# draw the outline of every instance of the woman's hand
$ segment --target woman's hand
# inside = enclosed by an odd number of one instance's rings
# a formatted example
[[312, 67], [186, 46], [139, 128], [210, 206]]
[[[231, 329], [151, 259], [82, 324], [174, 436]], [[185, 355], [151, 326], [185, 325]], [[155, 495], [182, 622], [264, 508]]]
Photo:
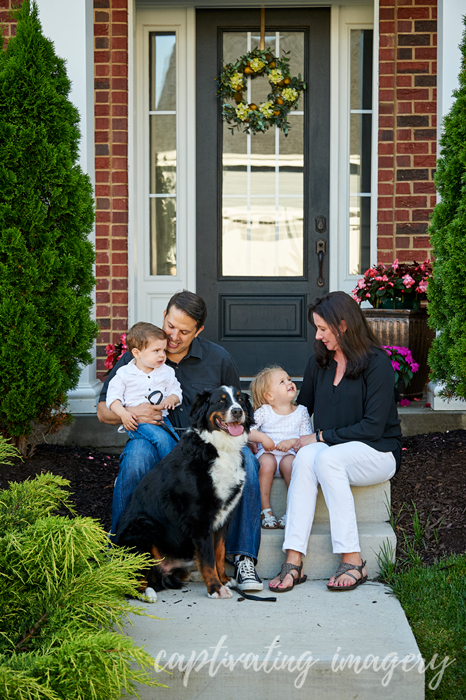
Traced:
[[316, 437], [316, 433], [312, 433], [314, 434], [300, 436], [300, 437], [296, 442], [294, 446], [295, 451], [298, 452], [300, 448], [308, 445], [317, 442]]

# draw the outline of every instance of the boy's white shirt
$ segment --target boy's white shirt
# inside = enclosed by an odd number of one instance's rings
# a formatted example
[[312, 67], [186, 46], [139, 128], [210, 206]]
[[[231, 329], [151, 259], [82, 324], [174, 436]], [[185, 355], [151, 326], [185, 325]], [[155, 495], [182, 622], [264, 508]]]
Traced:
[[[109, 383], [107, 392], [106, 403], [107, 407], [111, 409], [111, 404], [118, 399], [127, 408], [149, 402], [148, 397], [153, 391], [160, 390], [165, 398], [172, 394], [177, 395], [181, 404], [182, 400], [182, 391], [173, 369], [164, 363], [158, 368], [154, 369], [148, 374], [137, 367], [134, 359], [129, 363], [121, 367]], [[163, 410], [161, 415], [165, 416], [168, 414], [167, 410]]]

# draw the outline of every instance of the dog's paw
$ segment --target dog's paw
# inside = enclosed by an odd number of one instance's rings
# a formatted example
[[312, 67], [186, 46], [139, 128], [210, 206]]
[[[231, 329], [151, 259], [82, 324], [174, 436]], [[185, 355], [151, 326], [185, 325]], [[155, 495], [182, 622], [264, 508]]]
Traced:
[[225, 599], [232, 598], [233, 594], [231, 590], [226, 585], [222, 585], [218, 592], [215, 592], [211, 594], [207, 594], [209, 598], [216, 599]]
[[140, 600], [147, 603], [153, 603], [157, 602], [157, 595], [156, 591], [152, 588], [148, 586], [140, 597]]
[[238, 585], [236, 583], [236, 579], [232, 577], [223, 585], [230, 588], [236, 587], [234, 586]]

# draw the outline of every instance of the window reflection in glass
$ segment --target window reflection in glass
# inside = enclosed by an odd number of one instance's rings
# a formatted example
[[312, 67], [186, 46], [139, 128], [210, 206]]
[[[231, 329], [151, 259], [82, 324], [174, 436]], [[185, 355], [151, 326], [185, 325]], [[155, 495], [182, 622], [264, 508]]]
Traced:
[[150, 228], [150, 275], [176, 275], [176, 176], [177, 154], [176, 131], [177, 118], [176, 113], [176, 33], [155, 32], [150, 34], [149, 64], [150, 68], [149, 110], [150, 172], [149, 184]]
[[[223, 201], [222, 224], [222, 274], [226, 276], [267, 276], [294, 277], [303, 275], [303, 133], [304, 125], [302, 100], [299, 111], [290, 111], [289, 120], [292, 127], [287, 137], [276, 129], [271, 127], [265, 134], [249, 135], [235, 130], [233, 134], [224, 122], [223, 128], [223, 180], [222, 185]], [[304, 74], [304, 32], [270, 32], [266, 36], [266, 46], [279, 55], [293, 47], [292, 75]], [[223, 59], [226, 64], [258, 45], [260, 38], [258, 32], [224, 32], [223, 37]], [[250, 80], [244, 95], [246, 102], [259, 104], [265, 101], [271, 89], [267, 77]]]
[[362, 274], [370, 265], [370, 222], [371, 200], [371, 151], [372, 129], [372, 66], [373, 30], [363, 29], [352, 29], [350, 35], [350, 143], [349, 162], [350, 200], [349, 223], [349, 274]]

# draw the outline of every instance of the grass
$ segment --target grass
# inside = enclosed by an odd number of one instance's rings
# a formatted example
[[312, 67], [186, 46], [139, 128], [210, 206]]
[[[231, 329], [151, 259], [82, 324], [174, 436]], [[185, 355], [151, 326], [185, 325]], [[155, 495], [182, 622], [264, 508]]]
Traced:
[[[426, 700], [465, 700], [466, 691], [466, 555], [454, 555], [427, 566], [421, 558], [426, 546], [424, 535], [429, 521], [422, 525], [414, 502], [411, 514], [414, 535], [410, 537], [402, 531], [401, 556], [394, 562], [393, 552], [388, 544], [382, 548], [379, 557], [381, 577], [392, 589], [402, 605], [426, 664]], [[392, 525], [399, 521], [400, 512], [389, 518]]]

